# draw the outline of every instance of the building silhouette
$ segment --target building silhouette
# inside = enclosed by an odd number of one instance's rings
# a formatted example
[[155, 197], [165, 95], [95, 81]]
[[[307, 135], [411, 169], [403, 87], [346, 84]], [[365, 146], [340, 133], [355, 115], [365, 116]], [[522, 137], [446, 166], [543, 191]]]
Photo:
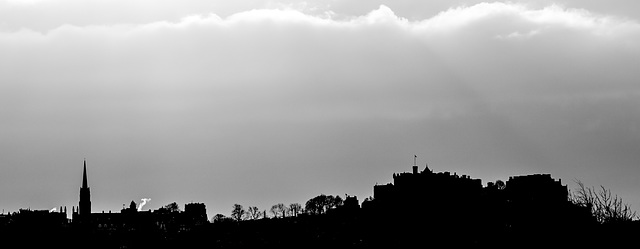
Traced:
[[80, 189], [80, 193], [78, 217], [82, 222], [89, 222], [90, 220], [91, 211], [90, 188], [88, 187], [87, 174], [86, 164], [86, 160], [84, 160], [83, 173], [82, 185]]
[[530, 207], [534, 206], [539, 209], [543, 207], [556, 208], [570, 203], [568, 187], [562, 184], [561, 180], [554, 180], [550, 174], [539, 174], [516, 176], [511, 176], [505, 184], [500, 181], [496, 182], [488, 182], [486, 187], [483, 187], [481, 179], [472, 179], [470, 176], [447, 172], [434, 172], [426, 165], [422, 171], [418, 171], [418, 166], [414, 165], [411, 172], [393, 173], [393, 182], [381, 185], [376, 184], [373, 189], [373, 198], [367, 199], [363, 206], [388, 208], [392, 207], [415, 206], [423, 210], [438, 211], [443, 211], [455, 209], [461, 205], [466, 208], [487, 204], [508, 204], [510, 208]]
[[24, 247], [40, 247], [49, 246], [72, 248], [175, 248], [200, 246], [204, 243], [214, 248], [243, 248], [266, 247], [294, 248], [304, 246], [312, 248], [403, 248], [420, 246], [447, 247], [478, 247], [499, 245], [535, 247], [550, 246], [573, 246], [581, 247], [592, 244], [587, 240], [573, 241], [575, 236], [604, 235], [607, 239], [619, 234], [630, 236], [640, 229], [639, 222], [610, 227], [598, 226], [589, 209], [570, 202], [568, 188], [549, 174], [539, 174], [512, 176], [506, 181], [488, 182], [484, 187], [481, 180], [448, 172], [434, 172], [427, 164], [421, 172], [415, 162], [410, 172], [394, 173], [392, 182], [373, 186], [373, 197], [367, 198], [360, 205], [357, 197], [346, 195], [344, 200], [327, 211], [290, 216], [238, 221], [223, 219], [209, 223], [205, 203], [186, 203], [183, 212], [175, 202], [155, 210], [142, 210], [134, 200], [117, 212], [92, 213], [86, 161], [84, 160], [78, 207], [72, 207], [72, 219], [67, 219], [67, 209], [40, 210], [22, 209], [18, 212], [0, 214], [0, 232], [7, 241], [25, 241]]
[[200, 226], [208, 223], [205, 204], [201, 203], [186, 203], [184, 211], [163, 209], [142, 211], [138, 210], [138, 206], [135, 201], [131, 201], [128, 208], [123, 208], [119, 213], [109, 212], [91, 213], [90, 188], [88, 184], [87, 167], [85, 159], [83, 167], [82, 183], [80, 191], [79, 207], [72, 207], [72, 225], [94, 231], [110, 232], [117, 231], [142, 231], [146, 233], [169, 233], [179, 231], [188, 231], [192, 229], [196, 226]]
[[[451, 240], [456, 240], [466, 246], [477, 244], [491, 244], [497, 242], [511, 242], [530, 241], [537, 243], [544, 243], [555, 240], [567, 242], [566, 236], [567, 232], [584, 231], [595, 224], [589, 209], [575, 205], [570, 200], [568, 187], [559, 179], [553, 179], [550, 174], [538, 174], [515, 176], [510, 177], [506, 184], [502, 181], [488, 182], [485, 188], [480, 179], [474, 179], [468, 176], [447, 172], [433, 172], [427, 165], [421, 172], [414, 163], [411, 172], [393, 173], [393, 182], [385, 184], [376, 184], [373, 189], [373, 197], [365, 200], [362, 205], [364, 211], [371, 217], [376, 217], [384, 227], [415, 227], [408, 230], [389, 230], [376, 236], [386, 236], [384, 241], [403, 241], [408, 237], [412, 238], [429, 234], [431, 243], [438, 244], [446, 244]], [[407, 219], [388, 218], [383, 214], [407, 214]], [[464, 233], [464, 241], [457, 237]]]
[[469, 176], [465, 175], [457, 175], [457, 173], [443, 172], [435, 173], [426, 165], [422, 171], [418, 172], [418, 165], [413, 165], [412, 172], [396, 173], [393, 174], [393, 183], [381, 185], [375, 185], [373, 191], [373, 199], [368, 201], [372, 203], [363, 204], [363, 206], [378, 206], [385, 209], [400, 207], [419, 207], [426, 212], [434, 212], [436, 213], [448, 211], [460, 207], [467, 207], [475, 205], [483, 190], [481, 179], [473, 179]]

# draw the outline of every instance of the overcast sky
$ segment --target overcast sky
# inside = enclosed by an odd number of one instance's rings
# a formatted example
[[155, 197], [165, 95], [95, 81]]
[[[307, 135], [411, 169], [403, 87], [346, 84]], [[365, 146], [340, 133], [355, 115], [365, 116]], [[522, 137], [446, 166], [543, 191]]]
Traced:
[[152, 198], [145, 208], [155, 209], [171, 202], [205, 202], [210, 217], [218, 213], [229, 214], [233, 203], [268, 209], [272, 204], [303, 202], [320, 194], [357, 195], [361, 201], [372, 194], [374, 184], [391, 182], [393, 172], [409, 171], [415, 153], [422, 168], [427, 162], [432, 170], [456, 172], [486, 181], [507, 180], [509, 176], [547, 172], [575, 189], [574, 178], [590, 186], [604, 185], [640, 211], [640, 11], [640, 2], [633, 0], [597, 1], [514, 1], [510, 2], [393, 0], [241, 1], [125, 0], [0, 0], [0, 208], [11, 211], [26, 207], [38, 209], [78, 205], [83, 161], [86, 157], [94, 212], [120, 209], [132, 200]]

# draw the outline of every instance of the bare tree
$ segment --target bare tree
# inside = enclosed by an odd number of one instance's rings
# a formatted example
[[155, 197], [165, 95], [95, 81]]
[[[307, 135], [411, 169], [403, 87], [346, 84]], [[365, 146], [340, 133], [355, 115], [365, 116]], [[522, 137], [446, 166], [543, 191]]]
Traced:
[[288, 208], [282, 203], [278, 203], [278, 204], [273, 205], [270, 210], [270, 212], [275, 216], [273, 217], [278, 218], [278, 216], [283, 217], [285, 217]]
[[216, 214], [216, 215], [212, 217], [211, 222], [214, 223], [222, 223], [230, 221], [232, 221], [232, 219], [223, 215], [224, 214]]
[[179, 212], [181, 211], [178, 204], [175, 202], [168, 204], [160, 208], [161, 211], [168, 212]]
[[307, 201], [305, 205], [305, 209], [308, 213], [313, 214], [322, 214], [329, 210], [343, 205], [343, 201], [341, 197], [337, 196], [327, 195], [322, 194]]
[[252, 220], [256, 220], [262, 218], [263, 212], [258, 209], [258, 207], [254, 206], [250, 206], [247, 210], [245, 214], [246, 218]]
[[238, 204], [234, 204], [233, 207], [231, 214], [231, 218], [237, 221], [241, 221], [244, 217], [245, 211], [242, 205]]
[[599, 223], [614, 223], [631, 221], [638, 217], [636, 211], [633, 211], [629, 205], [623, 202], [622, 198], [612, 194], [610, 190], [601, 186], [597, 189], [593, 187], [586, 187], [580, 180], [575, 180], [578, 187], [575, 191], [576, 192], [571, 194], [570, 199], [574, 204], [589, 208], [592, 214]]
[[328, 196], [327, 197], [326, 206], [326, 210], [333, 209], [337, 207], [339, 207], [343, 205], [343, 199], [338, 195], [334, 196], [330, 195]]
[[302, 213], [302, 208], [301, 204], [297, 203], [291, 203], [289, 206], [288, 210], [291, 217], [292, 216], [297, 217], [298, 215], [298, 214]]
[[327, 197], [323, 194], [320, 195], [308, 200], [305, 205], [305, 209], [309, 214], [313, 214], [316, 215], [324, 213], [325, 210], [324, 210]]

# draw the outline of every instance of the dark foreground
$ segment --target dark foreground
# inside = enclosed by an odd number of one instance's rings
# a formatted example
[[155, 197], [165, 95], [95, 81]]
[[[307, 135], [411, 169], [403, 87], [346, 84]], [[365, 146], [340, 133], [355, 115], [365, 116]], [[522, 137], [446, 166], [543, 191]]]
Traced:
[[578, 222], [574, 223], [558, 222], [541, 217], [520, 222], [516, 225], [506, 226], [494, 216], [484, 216], [466, 217], [461, 213], [455, 218], [409, 209], [404, 210], [396, 209], [394, 213], [381, 213], [377, 210], [336, 210], [327, 214], [271, 219], [266, 219], [236, 222], [228, 220], [220, 222], [203, 224], [184, 230], [170, 232], [142, 227], [131, 228], [127, 230], [110, 230], [70, 225], [65, 227], [13, 226], [2, 227], [0, 233], [6, 246], [14, 246], [22, 248], [42, 248], [46, 247], [75, 248], [292, 248], [421, 248], [437, 246], [458, 247], [495, 246], [518, 247], [597, 246], [608, 247], [624, 245], [633, 245], [633, 240], [640, 230], [640, 225], [637, 221], [620, 224], [603, 225], [589, 222]]

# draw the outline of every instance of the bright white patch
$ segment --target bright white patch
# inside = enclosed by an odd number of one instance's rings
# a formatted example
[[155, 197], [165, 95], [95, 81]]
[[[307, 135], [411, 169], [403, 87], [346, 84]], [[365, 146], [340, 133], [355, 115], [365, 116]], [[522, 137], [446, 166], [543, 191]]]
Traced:
[[499, 39], [525, 39], [530, 38], [536, 35], [540, 34], [540, 30], [532, 30], [526, 33], [514, 32], [507, 35], [497, 35], [496, 38]]
[[142, 197], [141, 202], [138, 207], [137, 210], [137, 211], [141, 211], [143, 210], [143, 206], [147, 204], [147, 203], [152, 200], [149, 198], [143, 198]]
[[437, 30], [441, 30], [445, 31], [458, 28], [492, 17], [510, 15], [524, 12], [528, 10], [523, 5], [497, 2], [495, 3], [481, 3], [468, 7], [463, 7], [451, 8], [448, 10], [440, 13], [434, 17], [420, 22], [420, 27], [426, 29]]

